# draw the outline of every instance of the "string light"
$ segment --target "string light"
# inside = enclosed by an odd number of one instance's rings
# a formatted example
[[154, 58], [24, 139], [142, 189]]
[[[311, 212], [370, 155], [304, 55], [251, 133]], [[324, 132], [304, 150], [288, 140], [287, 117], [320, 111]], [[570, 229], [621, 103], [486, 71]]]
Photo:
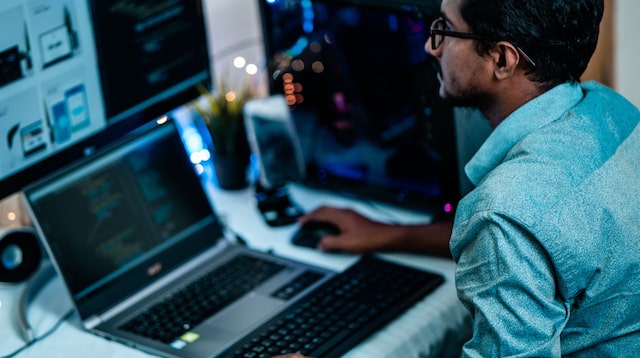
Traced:
[[238, 56], [234, 58], [233, 63], [234, 67], [240, 69], [244, 67], [245, 67], [246, 63], [247, 63], [245, 58], [241, 56]]
[[254, 64], [247, 64], [245, 68], [245, 72], [250, 75], [254, 75], [258, 73], [258, 66]]

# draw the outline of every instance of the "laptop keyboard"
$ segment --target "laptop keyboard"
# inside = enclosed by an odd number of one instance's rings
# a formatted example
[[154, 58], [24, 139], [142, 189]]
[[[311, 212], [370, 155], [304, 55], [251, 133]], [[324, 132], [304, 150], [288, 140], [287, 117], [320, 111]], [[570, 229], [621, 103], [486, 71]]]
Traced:
[[190, 329], [233, 302], [282, 270], [286, 266], [248, 255], [240, 255], [225, 264], [213, 270], [177, 292], [172, 294], [159, 303], [119, 327], [120, 329], [152, 339], [166, 343], [170, 343]]
[[222, 353], [220, 357], [238, 358], [243, 357], [270, 357], [274, 355], [298, 352], [308, 356], [321, 357], [336, 357], [345, 353], [378, 329], [395, 318], [431, 292], [443, 282], [442, 276], [399, 265], [370, 256], [364, 256], [361, 260], [345, 271], [326, 282], [299, 300], [292, 306]]

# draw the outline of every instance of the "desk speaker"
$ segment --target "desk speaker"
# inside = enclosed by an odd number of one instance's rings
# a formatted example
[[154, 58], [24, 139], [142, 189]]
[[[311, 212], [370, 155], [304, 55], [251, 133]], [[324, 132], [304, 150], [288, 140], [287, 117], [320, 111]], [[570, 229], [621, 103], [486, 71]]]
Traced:
[[10, 283], [14, 283], [23, 281], [30, 277], [38, 268], [42, 258], [40, 246], [34, 229], [26, 227], [17, 227], [13, 228], [0, 228], [0, 282]]

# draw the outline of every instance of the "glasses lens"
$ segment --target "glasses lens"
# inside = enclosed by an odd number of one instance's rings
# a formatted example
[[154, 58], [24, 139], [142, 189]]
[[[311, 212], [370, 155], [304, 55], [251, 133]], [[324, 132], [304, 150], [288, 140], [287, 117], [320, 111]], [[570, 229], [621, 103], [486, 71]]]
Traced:
[[437, 33], [439, 31], [445, 30], [445, 24], [446, 26], [444, 19], [440, 18], [438, 18], [433, 22], [431, 26], [431, 30], [436, 30], [431, 32], [432, 47], [435, 51], [435, 49], [439, 48], [445, 37], [441, 34]]

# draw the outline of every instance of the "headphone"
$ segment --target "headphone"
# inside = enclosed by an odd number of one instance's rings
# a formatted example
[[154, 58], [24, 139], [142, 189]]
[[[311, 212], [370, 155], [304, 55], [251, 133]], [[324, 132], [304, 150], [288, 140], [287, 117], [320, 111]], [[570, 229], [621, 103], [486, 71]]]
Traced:
[[43, 259], [42, 250], [35, 229], [28, 227], [12, 227], [10, 228], [0, 228], [0, 283], [19, 283], [23, 281], [27, 281], [19, 301], [18, 316], [18, 325], [21, 335], [27, 344], [35, 340], [35, 334], [27, 318], [27, 307], [43, 286], [55, 275], [55, 270], [47, 258]]
[[38, 239], [35, 230], [29, 227], [11, 227], [7, 228], [0, 228], [0, 283], [16, 283], [24, 281], [30, 277], [39, 267], [42, 257], [42, 253]]

